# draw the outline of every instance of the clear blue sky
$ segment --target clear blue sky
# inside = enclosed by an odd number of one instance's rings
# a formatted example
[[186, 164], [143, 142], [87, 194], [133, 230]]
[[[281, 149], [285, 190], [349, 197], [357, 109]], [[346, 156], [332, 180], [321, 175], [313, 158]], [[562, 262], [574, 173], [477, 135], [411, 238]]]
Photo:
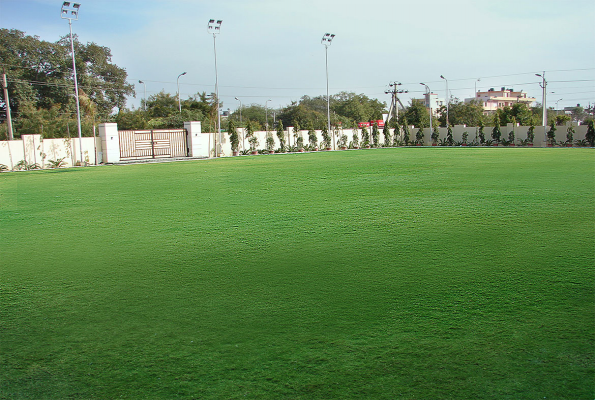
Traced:
[[[81, 0], [80, 19], [72, 24], [82, 42], [92, 42], [111, 48], [114, 62], [127, 70], [130, 83], [136, 83], [137, 97], [129, 99], [128, 106], [138, 107], [144, 86], [137, 84], [139, 79], [147, 82], [147, 96], [162, 91], [176, 93], [176, 76], [187, 71], [180, 81], [182, 99], [198, 92], [213, 92], [215, 80], [212, 36], [206, 32], [209, 18], [224, 20], [217, 41], [220, 94], [225, 108], [237, 109], [239, 103], [233, 97], [239, 97], [244, 105], [269, 102], [269, 107], [281, 107], [305, 95], [324, 95], [326, 90], [324, 46], [319, 42], [326, 31], [337, 35], [329, 50], [330, 93], [349, 90], [390, 102], [384, 92], [391, 81], [400, 81], [409, 94], [402, 96], [403, 102], [422, 95], [424, 82], [441, 97], [445, 97], [445, 84], [440, 75], [448, 78], [451, 95], [461, 99], [472, 97], [475, 85], [481, 90], [504, 87], [522, 90], [541, 101], [540, 79], [534, 75], [545, 70], [549, 85], [548, 106], [553, 106], [560, 98], [559, 107], [595, 103], [595, 53], [592, 48], [595, 29], [595, 3], [591, 0], [499, 0], [495, 1], [459, 0], [443, 1], [355, 0], [221, 0], [217, 1], [189, 0], [166, 1], [152, 0]], [[0, 0], [0, 27], [20, 30], [49, 42], [68, 34], [68, 22], [60, 18], [61, 0]]]

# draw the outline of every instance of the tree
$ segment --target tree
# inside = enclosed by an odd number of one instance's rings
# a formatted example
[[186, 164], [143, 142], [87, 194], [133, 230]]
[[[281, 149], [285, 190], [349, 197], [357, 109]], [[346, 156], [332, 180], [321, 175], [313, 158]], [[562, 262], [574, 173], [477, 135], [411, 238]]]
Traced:
[[424, 138], [424, 128], [421, 126], [419, 126], [418, 130], [416, 133], [416, 144], [423, 144]]
[[303, 148], [303, 137], [300, 131], [300, 126], [298, 121], [297, 120], [294, 124], [294, 133], [293, 135], [295, 139], [296, 146], [298, 150]]
[[309, 144], [312, 149], [313, 149], [317, 147], [317, 136], [312, 122], [311, 121], [308, 128], [308, 132]]
[[556, 143], [555, 137], [556, 135], [555, 133], [557, 129], [553, 120], [550, 125], [550, 129], [547, 132], [547, 143], [551, 146], [555, 145]]
[[403, 139], [406, 146], [409, 145], [410, 139], [410, 133], [408, 123], [406, 116], [403, 116], [402, 124], [403, 132]]
[[492, 134], [491, 135], [493, 140], [497, 143], [499, 142], [501, 137], [500, 120], [499, 113], [496, 112], [494, 115], [494, 121], [493, 119], [494, 126], [492, 130]]
[[246, 125], [246, 131], [245, 135], [248, 140], [250, 144], [250, 149], [252, 152], [256, 151], [256, 147], [258, 146], [258, 139], [254, 134], [254, 129], [251, 120], [248, 119]]
[[588, 128], [585, 137], [586, 141], [588, 142], [590, 147], [595, 147], [595, 130], [594, 121], [591, 119], [588, 124]]
[[[54, 43], [43, 41], [35, 36], [27, 36], [24, 32], [16, 30], [0, 29], [0, 59], [6, 69], [15, 137], [29, 133], [42, 133], [46, 137], [66, 137], [68, 132], [61, 128], [70, 126], [72, 120], [76, 120], [76, 105], [72, 75], [72, 65], [70, 53], [70, 41], [66, 37]], [[114, 108], [123, 109], [126, 96], [134, 94], [132, 86], [126, 82], [127, 75], [125, 70], [111, 63], [111, 51], [106, 47], [102, 47], [94, 43], [81, 44], [75, 36], [74, 42], [77, 65], [82, 132], [83, 136], [91, 136], [93, 123], [108, 121]], [[6, 108], [3, 91], [0, 91], [0, 113], [4, 115]]]
[[285, 142], [285, 134], [282, 121], [279, 121], [277, 126], [276, 133], [280, 143], [280, 152], [284, 152], [286, 147]]
[[570, 125], [568, 126], [567, 131], [567, 139], [566, 143], [570, 145], [572, 145], [572, 144], [574, 140], [574, 136], [575, 130], [572, 125]]
[[[391, 135], [389, 125], [390, 124], [386, 123], [385, 124], [383, 128], [384, 144], [385, 147], [390, 147], [391, 145]], [[395, 134], [396, 136], [396, 131]]]
[[535, 129], [535, 126], [533, 125], [531, 125], [528, 130], [527, 133], [527, 140], [529, 143], [533, 143], [535, 135], [534, 133]]
[[327, 149], [330, 148], [331, 148], [331, 137], [329, 133], [326, 125], [324, 125], [321, 134], [323, 138], [323, 141], [324, 145]]
[[237, 152], [239, 147], [239, 138], [236, 127], [232, 119], [230, 117], [228, 120], [228, 126], [227, 128], [230, 139], [231, 148], [233, 152]]
[[[54, 43], [41, 40], [37, 37], [27, 36], [23, 31], [0, 29], [0, 58], [6, 66], [9, 79], [9, 90], [11, 94], [11, 109], [15, 119], [16, 129], [21, 121], [21, 113], [39, 109], [49, 110], [56, 105], [61, 112], [73, 113], [76, 107], [71, 75], [70, 39], [66, 36]], [[127, 83], [127, 74], [125, 70], [112, 63], [110, 49], [93, 43], [81, 44], [75, 35], [74, 41], [79, 89], [79, 95], [83, 117], [107, 121], [114, 108], [124, 109], [126, 96], [134, 94], [133, 86]]]
[[370, 143], [370, 140], [369, 133], [366, 127], [364, 125], [361, 129], [362, 145], [365, 147], [369, 147]]
[[418, 127], [422, 127], [429, 126], [429, 113], [422, 101], [417, 99], [413, 99], [410, 104], [405, 111], [404, 116], [409, 123], [413, 125]]
[[485, 143], [485, 139], [484, 126], [483, 121], [480, 121], [478, 134], [479, 140], [479, 142], [481, 145]]
[[379, 132], [378, 125], [376, 122], [373, 124], [372, 133], [372, 138], [374, 147], [379, 147]]
[[447, 136], [446, 140], [449, 146], [453, 146], [454, 144], [452, 129], [451, 125], [448, 125], [447, 130]]

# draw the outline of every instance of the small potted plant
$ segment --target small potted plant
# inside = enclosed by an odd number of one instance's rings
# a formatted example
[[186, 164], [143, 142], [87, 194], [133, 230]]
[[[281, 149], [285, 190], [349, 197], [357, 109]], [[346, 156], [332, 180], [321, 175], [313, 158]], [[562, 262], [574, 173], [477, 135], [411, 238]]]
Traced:
[[527, 146], [532, 147], [533, 147], [533, 143], [535, 135], [534, 133], [535, 129], [535, 126], [532, 124], [529, 128], [527, 132], [527, 138], [525, 142]]
[[258, 138], [255, 136], [254, 131], [252, 124], [250, 120], [248, 120], [246, 126], [246, 132], [245, 137], [248, 138], [248, 141], [250, 145], [250, 151], [252, 155], [254, 155], [258, 154], [257, 147], [259, 143]]
[[267, 135], [265, 144], [266, 150], [267, 150], [269, 154], [274, 154], [274, 139], [272, 135], [270, 134], [268, 135]]
[[238, 156], [239, 152], [238, 153], [239, 143], [239, 137], [233, 121], [230, 117], [228, 123], [228, 133], [230, 140], [231, 147], [233, 156]]
[[303, 137], [300, 131], [300, 127], [298, 121], [296, 121], [294, 125], [294, 129], [293, 129], [295, 141], [298, 152], [304, 152], [304, 142]]
[[352, 140], [351, 145], [353, 149], [359, 149], [359, 137], [357, 128], [355, 128], [353, 129]]
[[566, 146], [568, 147], [572, 147], [573, 143], [575, 130], [574, 129], [572, 125], [569, 125], [567, 129], [567, 137]]
[[448, 144], [448, 146], [453, 146], [454, 142], [452, 131], [452, 127], [449, 125], [448, 124], [447, 131], [447, 136], [446, 140]]
[[342, 150], [346, 150], [347, 148], [347, 143], [348, 137], [346, 134], [342, 134], [339, 138], [337, 143], [340, 149]]
[[417, 133], [416, 131], [416, 140], [415, 142], [416, 146], [422, 146], [424, 139], [424, 130], [423, 126], [420, 126], [418, 129]]
[[432, 146], [436, 146], [438, 145], [439, 133], [437, 127], [434, 127], [431, 134]]
[[313, 151], [317, 151], [317, 136], [312, 123], [311, 121], [309, 125], [308, 136], [310, 149]]
[[322, 134], [323, 139], [322, 143], [324, 144], [326, 150], [328, 151], [332, 150], [331, 143], [331, 137], [329, 133], [326, 125], [325, 125], [322, 130], [321, 134]]
[[369, 133], [366, 127], [362, 127], [362, 145], [366, 148], [370, 148], [370, 140]]

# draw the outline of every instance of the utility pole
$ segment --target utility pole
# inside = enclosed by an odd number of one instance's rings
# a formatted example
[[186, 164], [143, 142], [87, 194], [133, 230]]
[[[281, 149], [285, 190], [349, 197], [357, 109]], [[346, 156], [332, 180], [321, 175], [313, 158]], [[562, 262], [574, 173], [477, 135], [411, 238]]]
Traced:
[[11, 117], [10, 105], [9, 98], [7, 83], [6, 74], [4, 68], [3, 71], [2, 82], [5, 102], [6, 110], [7, 125], [8, 127], [7, 136], [8, 140], [14, 140], [13, 133]]
[[399, 103], [403, 109], [404, 108], [399, 98], [398, 99], [398, 94], [405, 93], [409, 92], [406, 90], [398, 90], [398, 86], [403, 85], [399, 82], [393, 82], [389, 84], [390, 89], [384, 92], [387, 94], [391, 94], [391, 104], [389, 110], [389, 112], [386, 123], [390, 121], [392, 113], [394, 108], [395, 118], [398, 120]]

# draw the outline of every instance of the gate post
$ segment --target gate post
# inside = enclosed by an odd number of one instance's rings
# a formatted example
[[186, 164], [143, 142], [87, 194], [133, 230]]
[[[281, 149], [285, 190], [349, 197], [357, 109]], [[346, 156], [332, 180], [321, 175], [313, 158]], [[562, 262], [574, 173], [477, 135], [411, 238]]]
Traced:
[[103, 123], [99, 125], [99, 135], [101, 139], [102, 157], [102, 163], [115, 163], [120, 162], [120, 150], [118, 130], [117, 123]]
[[205, 139], [203, 138], [200, 121], [194, 121], [190, 122], [184, 122], [184, 128], [187, 132], [188, 154], [189, 157], [208, 157], [208, 144], [205, 144]]

